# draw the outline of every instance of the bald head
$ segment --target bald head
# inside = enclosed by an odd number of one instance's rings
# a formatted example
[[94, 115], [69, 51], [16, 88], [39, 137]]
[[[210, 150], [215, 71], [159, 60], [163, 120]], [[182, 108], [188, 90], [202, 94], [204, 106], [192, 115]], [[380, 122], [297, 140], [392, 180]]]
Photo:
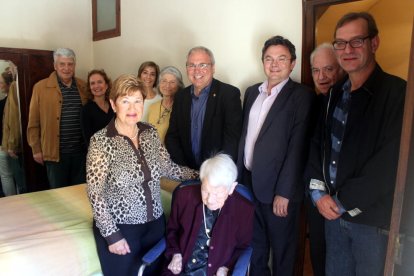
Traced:
[[323, 43], [314, 50], [311, 55], [311, 66], [312, 76], [317, 92], [325, 94], [328, 93], [330, 87], [340, 79], [344, 76], [344, 72], [338, 63], [333, 49], [332, 45], [327, 43]]

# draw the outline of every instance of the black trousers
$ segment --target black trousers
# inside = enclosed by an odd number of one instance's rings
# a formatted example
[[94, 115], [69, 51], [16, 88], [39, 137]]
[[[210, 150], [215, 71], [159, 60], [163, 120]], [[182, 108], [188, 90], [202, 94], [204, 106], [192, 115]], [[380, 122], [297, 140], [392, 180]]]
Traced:
[[[254, 227], [252, 244], [253, 250], [250, 267], [250, 275], [255, 276], [262, 276], [273, 275], [288, 276], [293, 275], [297, 253], [299, 229], [300, 202], [289, 202], [288, 209], [288, 217], [278, 217], [273, 212], [273, 204], [262, 203], [255, 199], [255, 210]], [[251, 174], [245, 169], [242, 176], [243, 184], [252, 188]], [[272, 257], [271, 261], [272, 267], [272, 273], [269, 267], [270, 248], [272, 252]]]
[[[136, 276], [140, 267], [142, 256], [160, 240], [165, 234], [165, 219], [164, 215], [156, 220], [143, 224], [130, 225], [122, 224], [117, 225], [126, 241], [127, 241], [131, 251], [131, 253], [124, 255], [118, 255], [109, 252], [107, 242], [101, 235], [94, 222], [93, 230], [100, 262], [102, 271], [105, 276]], [[161, 259], [160, 261], [145, 269], [145, 275], [159, 275], [161, 268]]]
[[323, 216], [319, 212], [317, 208], [313, 205], [312, 201], [308, 195], [305, 200], [306, 207], [307, 211], [309, 232], [310, 254], [313, 272], [313, 276], [325, 276], [325, 264], [326, 252], [325, 229], [325, 220]]

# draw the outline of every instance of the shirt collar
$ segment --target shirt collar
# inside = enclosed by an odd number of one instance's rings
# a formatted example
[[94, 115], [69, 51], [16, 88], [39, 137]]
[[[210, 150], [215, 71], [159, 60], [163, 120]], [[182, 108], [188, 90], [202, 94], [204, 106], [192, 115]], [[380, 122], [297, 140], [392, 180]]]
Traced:
[[[115, 118], [112, 118], [111, 120], [106, 127], [107, 131], [106, 136], [109, 137], [121, 136], [118, 132], [115, 126]], [[149, 125], [139, 122], [138, 121], [137, 126], [138, 128], [140, 132], [141, 132], [146, 129], [149, 129], [150, 127]]]
[[[205, 94], [209, 94], [210, 90], [211, 90], [212, 82], [210, 82], [210, 84], [206, 86], [206, 87], [202, 89], [198, 97], [200, 97], [200, 96]], [[191, 85], [191, 93], [192, 97], [197, 97], [194, 93], [194, 87], [195, 86]]]
[[[291, 78], [287, 78], [272, 88], [270, 92], [270, 96], [280, 93], [280, 92], [289, 80]], [[267, 89], [268, 85], [268, 80], [265, 80], [259, 87], [259, 92], [262, 93], [268, 93]]]
[[371, 74], [362, 86], [361, 88], [362, 88], [370, 94], [372, 95], [376, 89], [377, 84], [380, 83], [379, 80], [381, 78], [380, 76], [383, 72], [382, 68], [377, 64], [376, 64], [375, 68]]
[[[56, 74], [59, 86], [60, 87], [69, 87], [65, 85], [62, 81], [58, 75], [59, 74]], [[71, 87], [76, 86], [74, 87], [78, 86], [76, 84], [76, 80], [73, 76], [70, 88]]]

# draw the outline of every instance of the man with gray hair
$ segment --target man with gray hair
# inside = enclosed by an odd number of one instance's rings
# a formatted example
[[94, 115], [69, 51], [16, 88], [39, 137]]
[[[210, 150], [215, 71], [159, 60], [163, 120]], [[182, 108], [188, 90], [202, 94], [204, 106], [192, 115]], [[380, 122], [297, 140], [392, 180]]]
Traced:
[[330, 87], [343, 77], [345, 74], [343, 70], [339, 65], [337, 60], [335, 54], [332, 44], [328, 43], [322, 43], [314, 49], [310, 56], [310, 59], [312, 76], [315, 86], [317, 92], [326, 95], [329, 91]]
[[176, 94], [172, 110], [169, 127], [165, 140], [166, 147], [173, 161], [178, 164], [187, 166], [195, 169], [199, 169], [201, 163], [213, 154], [221, 151], [230, 155], [234, 161], [237, 159], [237, 153], [238, 143], [241, 131], [242, 119], [242, 113], [240, 95], [240, 89], [213, 78], [215, 71], [215, 60], [212, 52], [205, 47], [199, 46], [191, 49], [187, 56], [186, 66], [188, 78], [192, 84]]
[[[330, 89], [337, 81], [342, 79], [345, 75], [336, 58], [332, 43], [322, 43], [314, 49], [310, 56], [311, 70], [314, 83], [318, 97], [317, 105], [315, 105], [315, 115], [319, 116], [320, 110]], [[324, 217], [320, 213], [308, 195], [305, 200], [307, 208], [310, 249], [310, 255], [314, 276], [325, 276], [325, 254], [326, 248], [324, 227], [325, 223]]]
[[50, 188], [56, 188], [85, 182], [85, 173], [86, 149], [83, 142], [80, 124], [80, 112], [82, 105], [87, 101], [86, 92], [86, 85], [84, 81], [74, 77], [76, 62], [76, 57], [73, 50], [66, 48], [59, 48], [53, 53], [55, 71], [47, 78], [42, 80], [35, 84], [30, 104], [29, 116], [27, 134], [28, 142], [32, 149], [34, 160], [38, 163], [46, 166], [47, 174]]

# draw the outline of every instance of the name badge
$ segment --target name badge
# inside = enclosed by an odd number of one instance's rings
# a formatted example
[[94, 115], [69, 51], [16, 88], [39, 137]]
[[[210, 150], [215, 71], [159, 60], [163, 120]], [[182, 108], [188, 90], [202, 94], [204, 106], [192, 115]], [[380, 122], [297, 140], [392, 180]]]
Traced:
[[354, 217], [360, 214], [361, 213], [363, 212], [358, 208], [354, 208], [354, 209], [347, 211], [350, 216], [353, 217]]
[[311, 178], [309, 187], [311, 190], [315, 190], [326, 191], [326, 187], [324, 182], [316, 179], [312, 179]]

